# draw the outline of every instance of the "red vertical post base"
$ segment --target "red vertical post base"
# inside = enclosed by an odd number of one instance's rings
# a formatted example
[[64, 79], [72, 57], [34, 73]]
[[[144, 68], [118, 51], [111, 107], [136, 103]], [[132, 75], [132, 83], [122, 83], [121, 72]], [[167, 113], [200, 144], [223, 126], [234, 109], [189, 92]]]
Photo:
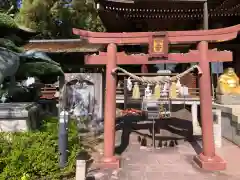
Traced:
[[226, 162], [218, 156], [215, 153], [215, 149], [213, 131], [213, 121], [212, 106], [211, 85], [210, 72], [209, 59], [207, 59], [208, 43], [209, 42], [203, 41], [198, 44], [198, 49], [200, 53], [200, 58], [199, 65], [202, 71], [202, 73], [199, 78], [200, 98], [200, 111], [201, 115], [202, 133], [203, 152], [194, 158], [194, 160], [202, 169], [207, 170], [213, 171], [222, 170], [226, 169]]
[[109, 44], [107, 48], [107, 54], [106, 75], [106, 91], [105, 96], [104, 117], [104, 154], [99, 165], [104, 168], [119, 168], [120, 164], [120, 162], [118, 158], [114, 156], [115, 146], [115, 132], [116, 110], [116, 78], [114, 74], [112, 74], [112, 70], [116, 68], [117, 66], [117, 48], [115, 44]]
[[113, 156], [110, 158], [103, 157], [98, 165], [98, 167], [103, 168], [112, 169], [116, 169], [120, 168], [120, 157]]
[[200, 153], [200, 154], [194, 157], [194, 162], [201, 168], [205, 170], [212, 171], [221, 171], [226, 169], [226, 167], [227, 163], [220, 157], [216, 155], [213, 157], [208, 157], [203, 155], [203, 153]]

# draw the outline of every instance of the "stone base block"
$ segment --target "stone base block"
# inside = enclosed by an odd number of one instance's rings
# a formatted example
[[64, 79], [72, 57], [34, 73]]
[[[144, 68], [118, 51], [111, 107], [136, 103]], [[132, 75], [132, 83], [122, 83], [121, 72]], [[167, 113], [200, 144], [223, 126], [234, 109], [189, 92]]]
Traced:
[[194, 157], [194, 162], [201, 168], [208, 171], [221, 171], [226, 169], [226, 162], [220, 157], [216, 155], [215, 156], [210, 158], [205, 156], [202, 153]]
[[39, 106], [35, 103], [31, 102], [27, 103], [4, 103], [0, 104], [0, 132], [12, 132], [27, 131], [36, 129], [39, 127], [40, 119], [40, 110]]
[[96, 166], [100, 168], [109, 169], [116, 169], [120, 168], [120, 163], [121, 165], [120, 160], [120, 158], [115, 156], [111, 157], [113, 158], [107, 158], [103, 157], [100, 161], [95, 163]]
[[[218, 148], [222, 147], [222, 124], [221, 126], [222, 122], [221, 111], [220, 109], [214, 109], [212, 110], [213, 114], [213, 118], [214, 124], [213, 122], [214, 135], [214, 139], [215, 147]], [[198, 122], [198, 120], [193, 121], [193, 135], [196, 136], [202, 136], [202, 130]]]
[[220, 104], [231, 105], [240, 105], [240, 95], [216, 95], [216, 102]]
[[240, 106], [238, 105], [228, 105], [214, 104], [213, 107], [221, 110], [222, 125], [222, 136], [228, 140], [232, 142], [240, 147]]

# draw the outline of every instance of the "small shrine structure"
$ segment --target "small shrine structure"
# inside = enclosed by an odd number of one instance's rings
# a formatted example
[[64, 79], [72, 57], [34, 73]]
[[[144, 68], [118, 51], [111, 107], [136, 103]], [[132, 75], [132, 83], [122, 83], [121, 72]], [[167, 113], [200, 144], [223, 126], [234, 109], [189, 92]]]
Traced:
[[[198, 63], [201, 71], [199, 75], [200, 101], [200, 110], [202, 126], [202, 133], [203, 149], [201, 153], [194, 157], [194, 161], [202, 168], [208, 170], [224, 170], [226, 167], [226, 162], [215, 153], [214, 139], [213, 134], [213, 127], [212, 104], [211, 88], [210, 69], [209, 62], [221, 62], [232, 61], [232, 52], [228, 51], [219, 51], [215, 49], [209, 49], [208, 44], [213, 42], [226, 41], [236, 38], [239, 30], [240, 30], [240, 25], [230, 27], [211, 30], [170, 31], [154, 32], [140, 32], [118, 33], [113, 33], [93, 32], [77, 29], [73, 29], [73, 33], [79, 36], [90, 44], [98, 44], [105, 45], [107, 48], [106, 52], [99, 52], [98, 54], [90, 55], [85, 55], [85, 63], [89, 65], [106, 65], [106, 88], [104, 122], [104, 154], [102, 162], [105, 167], [119, 167], [119, 159], [114, 155], [115, 135], [116, 100], [116, 75], [114, 70], [116, 69], [118, 65], [128, 65], [139, 64], [141, 65], [167, 63]], [[127, 54], [124, 52], [118, 52], [118, 47], [125, 45], [148, 45], [148, 53], [134, 54]], [[198, 45], [196, 50], [191, 50], [187, 53], [169, 53], [168, 48], [170, 44], [191, 44], [189, 43]]]

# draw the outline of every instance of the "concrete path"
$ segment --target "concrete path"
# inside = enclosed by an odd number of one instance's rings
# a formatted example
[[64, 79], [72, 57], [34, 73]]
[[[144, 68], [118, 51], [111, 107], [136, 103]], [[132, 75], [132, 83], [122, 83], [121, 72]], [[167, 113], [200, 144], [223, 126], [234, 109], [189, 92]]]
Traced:
[[217, 148], [218, 154], [226, 160], [228, 164], [227, 170], [222, 172], [207, 172], [200, 169], [192, 162], [193, 157], [196, 155], [196, 151], [200, 151], [201, 148], [197, 142], [193, 143], [185, 142], [180, 143], [177, 147], [170, 147], [153, 150], [151, 148], [141, 147], [140, 146], [137, 140], [137, 135], [132, 133], [130, 136], [130, 144], [121, 156], [122, 160], [122, 168], [118, 170], [114, 170], [112, 171], [107, 169], [99, 170], [94, 170], [88, 174], [88, 180], [117, 180], [115, 179], [124, 180], [175, 180], [173, 179], [182, 180], [240, 180], [240, 148], [232, 144], [225, 140], [223, 140], [223, 147], [218, 149]]

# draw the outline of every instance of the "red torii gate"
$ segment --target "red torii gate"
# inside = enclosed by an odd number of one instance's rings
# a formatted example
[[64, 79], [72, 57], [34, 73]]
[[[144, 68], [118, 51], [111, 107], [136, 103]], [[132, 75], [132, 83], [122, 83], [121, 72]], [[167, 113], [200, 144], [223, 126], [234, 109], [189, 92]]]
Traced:
[[[149, 32], [115, 33], [91, 32], [77, 29], [73, 29], [73, 33], [80, 36], [83, 39], [92, 44], [103, 44], [107, 45], [107, 52], [101, 52], [97, 55], [85, 55], [85, 63], [94, 65], [99, 64], [106, 64], [106, 91], [105, 102], [104, 125], [104, 155], [102, 162], [105, 167], [119, 167], [119, 159], [114, 156], [115, 136], [116, 99], [116, 77], [112, 71], [119, 64], [142, 64], [175, 63], [181, 63], [198, 62], [202, 72], [199, 77], [200, 97], [200, 108], [202, 128], [203, 152], [196, 156], [193, 160], [202, 168], [208, 170], [224, 170], [226, 167], [226, 162], [215, 153], [214, 139], [213, 134], [213, 126], [212, 105], [211, 88], [210, 71], [209, 62], [221, 62], [232, 61], [232, 52], [226, 51], [209, 50], [208, 46], [208, 42], [216, 42], [232, 40], [236, 37], [240, 28], [240, 24], [232, 27], [210, 30], [205, 30], [165, 32]], [[136, 44], [149, 44], [149, 54], [141, 55], [127, 55], [123, 52], [117, 52], [117, 45], [133, 45]], [[186, 54], [178, 53], [168, 53], [168, 44], [177, 44], [180, 43], [198, 43], [197, 50], [190, 51]], [[156, 60], [150, 60], [153, 56]]]

